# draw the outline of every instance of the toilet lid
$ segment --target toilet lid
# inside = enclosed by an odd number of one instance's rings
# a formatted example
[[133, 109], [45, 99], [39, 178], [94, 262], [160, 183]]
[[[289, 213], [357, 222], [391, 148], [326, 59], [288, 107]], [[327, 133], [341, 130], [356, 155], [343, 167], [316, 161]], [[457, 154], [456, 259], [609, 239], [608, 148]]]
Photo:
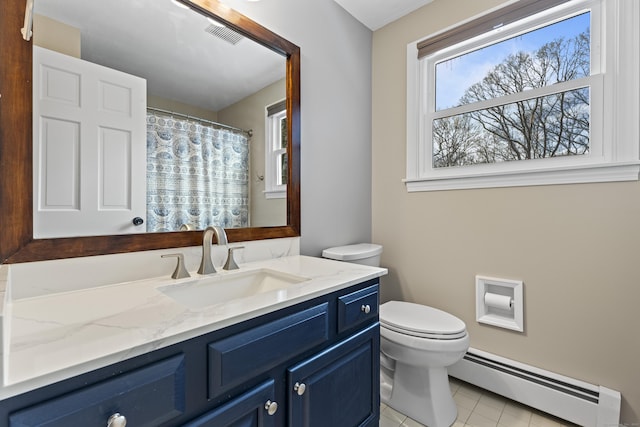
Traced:
[[351, 245], [328, 248], [323, 250], [322, 257], [342, 261], [350, 261], [363, 259], [382, 254], [382, 246], [377, 244], [367, 243], [360, 243]]
[[464, 322], [456, 317], [450, 314], [438, 309], [414, 303], [395, 301], [390, 301], [381, 305], [379, 312], [381, 326], [386, 327], [397, 332], [419, 337], [438, 339], [456, 339], [466, 336], [466, 326]]

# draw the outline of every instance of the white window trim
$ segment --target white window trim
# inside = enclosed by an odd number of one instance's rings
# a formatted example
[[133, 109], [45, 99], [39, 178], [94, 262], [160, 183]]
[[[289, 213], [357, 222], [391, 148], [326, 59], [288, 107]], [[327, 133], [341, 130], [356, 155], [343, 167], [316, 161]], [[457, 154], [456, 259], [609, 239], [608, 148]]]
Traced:
[[[606, 0], [601, 4], [603, 34], [610, 29], [604, 38], [605, 42], [601, 49], [602, 55], [601, 70], [603, 74], [589, 84], [602, 85], [603, 100], [593, 102], [601, 102], [604, 118], [592, 117], [593, 128], [602, 130], [602, 135], [592, 135], [593, 144], [591, 155], [540, 159], [529, 162], [509, 162], [453, 168], [439, 168], [427, 171], [431, 166], [430, 142], [420, 143], [424, 140], [421, 115], [426, 109], [420, 105], [421, 63], [417, 56], [417, 43], [435, 34], [407, 44], [407, 158], [405, 183], [409, 192], [460, 189], [584, 183], [624, 181], [634, 181], [640, 178], [640, 60], [637, 53], [640, 49], [640, 3], [635, 0]], [[559, 9], [566, 10], [584, 7], [589, 1], [571, 1]], [[600, 31], [597, 23], [593, 22], [592, 31]]]
[[286, 116], [286, 110], [284, 110], [271, 116], [266, 115], [265, 129], [267, 129], [265, 141], [265, 189], [263, 193], [266, 199], [279, 199], [286, 198], [287, 194], [287, 188], [286, 184], [278, 185], [278, 156], [287, 150], [283, 149], [274, 149], [276, 142], [279, 138], [280, 120]]

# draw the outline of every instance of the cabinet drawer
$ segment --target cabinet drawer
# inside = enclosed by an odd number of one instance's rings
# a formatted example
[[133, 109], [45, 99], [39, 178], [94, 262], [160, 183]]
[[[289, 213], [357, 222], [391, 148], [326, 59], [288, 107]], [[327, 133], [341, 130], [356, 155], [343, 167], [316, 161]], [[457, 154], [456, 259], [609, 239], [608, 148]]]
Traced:
[[9, 427], [66, 427], [70, 426], [97, 427], [105, 427], [111, 415], [118, 413], [125, 416], [129, 425], [153, 427], [179, 416], [185, 411], [185, 370], [184, 355], [179, 355], [83, 389], [11, 414], [9, 418]]
[[282, 363], [311, 348], [328, 341], [329, 333], [329, 325], [328, 302], [282, 318], [266, 324], [215, 342], [208, 345], [208, 379], [209, 397], [213, 398], [224, 391], [240, 384]]
[[378, 314], [379, 300], [378, 285], [376, 284], [366, 288], [343, 296], [338, 298], [338, 332], [340, 333], [371, 319], [377, 318]]

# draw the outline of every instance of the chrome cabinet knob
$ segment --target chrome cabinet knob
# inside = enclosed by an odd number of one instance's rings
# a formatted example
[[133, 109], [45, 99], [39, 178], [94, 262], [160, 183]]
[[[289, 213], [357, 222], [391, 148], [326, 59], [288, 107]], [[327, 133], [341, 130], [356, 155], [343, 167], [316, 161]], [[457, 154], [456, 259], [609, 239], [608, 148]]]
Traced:
[[107, 427], [125, 427], [126, 425], [126, 417], [124, 416], [119, 413], [114, 413], [114, 414], [110, 416], [107, 422]]
[[361, 311], [366, 314], [369, 314], [371, 310], [371, 309], [370, 305], [366, 304], [368, 305], [362, 305], [361, 307]]
[[267, 411], [268, 415], [273, 415], [277, 412], [278, 406], [279, 405], [275, 402], [270, 401], [272, 400], [268, 400], [265, 404], [265, 410]]
[[296, 382], [294, 386], [294, 391], [296, 391], [299, 396], [300, 394], [300, 396], [304, 394], [306, 390], [306, 386], [304, 383], [300, 383]]

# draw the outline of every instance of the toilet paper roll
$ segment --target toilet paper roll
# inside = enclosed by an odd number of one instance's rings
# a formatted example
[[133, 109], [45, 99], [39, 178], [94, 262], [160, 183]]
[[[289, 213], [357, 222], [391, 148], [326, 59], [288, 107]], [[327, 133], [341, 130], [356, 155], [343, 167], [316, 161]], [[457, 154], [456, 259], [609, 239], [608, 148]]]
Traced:
[[486, 292], [484, 298], [484, 302], [486, 306], [491, 307], [507, 310], [511, 309], [513, 305], [513, 300], [511, 296], [497, 294]]

